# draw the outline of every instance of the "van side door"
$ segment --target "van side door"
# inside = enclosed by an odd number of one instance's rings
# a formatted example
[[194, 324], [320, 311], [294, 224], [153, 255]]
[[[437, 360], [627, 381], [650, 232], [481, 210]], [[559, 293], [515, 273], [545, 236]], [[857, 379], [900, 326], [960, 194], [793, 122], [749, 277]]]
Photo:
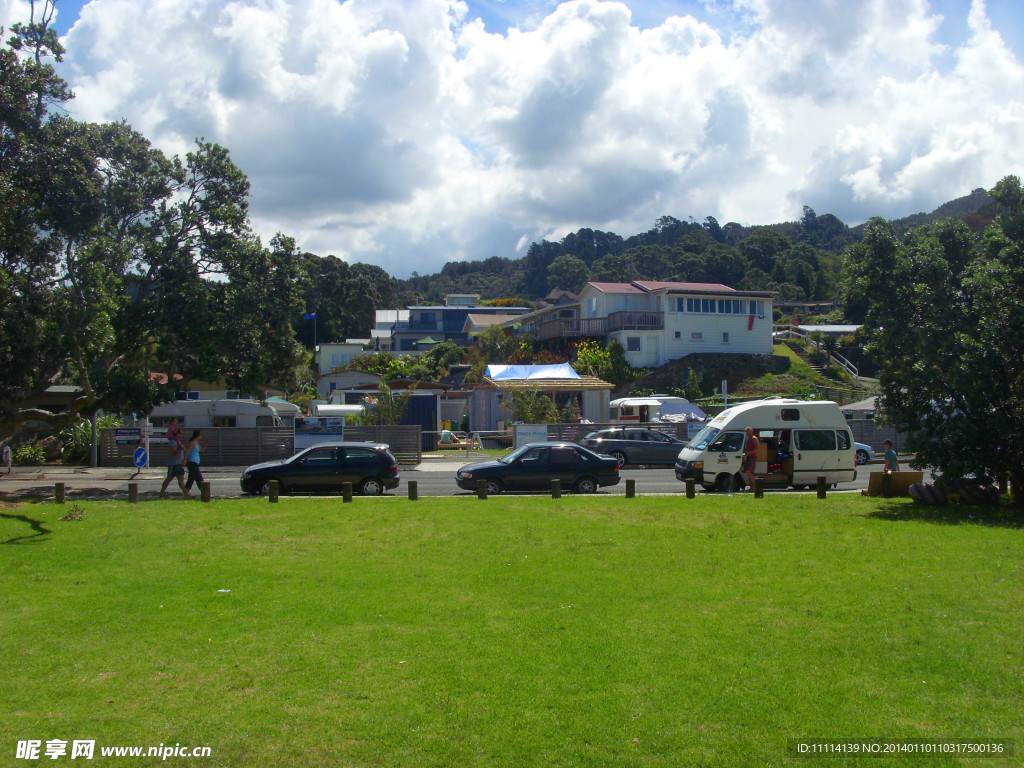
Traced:
[[793, 429], [794, 440], [792, 448], [793, 456], [793, 485], [811, 485], [816, 483], [818, 476], [824, 475], [829, 483], [838, 482], [837, 473], [841, 456], [838, 449], [835, 429]]

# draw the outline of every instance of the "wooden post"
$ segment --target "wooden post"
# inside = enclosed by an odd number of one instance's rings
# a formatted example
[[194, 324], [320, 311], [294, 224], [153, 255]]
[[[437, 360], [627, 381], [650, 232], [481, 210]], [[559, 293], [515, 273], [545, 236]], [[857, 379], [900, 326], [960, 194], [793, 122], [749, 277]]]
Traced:
[[130, 504], [134, 504], [138, 503], [138, 498], [139, 490], [137, 482], [132, 482], [128, 484], [128, 501]]
[[202, 502], [210, 502], [212, 497], [211, 490], [211, 482], [205, 479], [200, 485], [200, 489], [201, 495], [200, 497]]
[[685, 480], [686, 496], [687, 499], [695, 499], [695, 481], [692, 477]]
[[635, 479], [626, 479], [626, 498], [635, 498]]
[[551, 497], [554, 499], [561, 499], [561, 480], [556, 478], [551, 480]]
[[826, 499], [826, 480], [825, 476], [817, 476], [817, 498], [822, 499]]
[[271, 480], [269, 483], [268, 499], [269, 503], [279, 503], [280, 482], [276, 480]]
[[408, 492], [408, 496], [409, 500], [414, 501], [418, 501], [418, 481], [412, 480], [407, 483]]
[[343, 503], [351, 503], [353, 499], [353, 487], [351, 482], [343, 482], [342, 485], [342, 491]]
[[487, 499], [487, 488], [485, 480], [477, 480], [477, 493], [478, 499], [485, 500]]
[[754, 498], [763, 498], [764, 492], [764, 479], [756, 476], [754, 486]]
[[882, 496], [889, 499], [892, 495], [892, 475], [888, 472], [883, 472], [882, 483]]
[[54, 488], [55, 496], [55, 500], [57, 504], [65, 504], [65, 482], [56, 482]]

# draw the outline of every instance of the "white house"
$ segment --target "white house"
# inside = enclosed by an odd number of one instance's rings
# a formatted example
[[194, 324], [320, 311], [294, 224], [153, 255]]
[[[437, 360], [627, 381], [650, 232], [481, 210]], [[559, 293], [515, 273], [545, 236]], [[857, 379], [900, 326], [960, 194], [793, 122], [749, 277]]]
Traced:
[[541, 339], [597, 338], [603, 341], [618, 340], [624, 348], [628, 362], [635, 367], [658, 367], [672, 360], [696, 353], [772, 354], [772, 293], [764, 291], [739, 291], [721, 284], [650, 281], [634, 281], [629, 283], [590, 282], [581, 290], [575, 318], [564, 308], [557, 314], [548, 314], [538, 319], [536, 331]]

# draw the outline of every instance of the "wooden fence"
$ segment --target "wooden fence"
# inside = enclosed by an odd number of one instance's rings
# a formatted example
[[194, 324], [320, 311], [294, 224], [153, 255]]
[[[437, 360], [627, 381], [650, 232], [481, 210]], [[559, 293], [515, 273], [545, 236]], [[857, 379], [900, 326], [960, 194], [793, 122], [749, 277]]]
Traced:
[[[209, 445], [202, 454], [202, 465], [207, 466], [246, 466], [260, 462], [291, 457], [295, 453], [293, 430], [289, 427], [241, 427], [219, 428], [209, 427], [202, 430], [204, 436], [210, 439]], [[403, 466], [421, 462], [420, 426], [390, 426], [347, 427], [343, 436], [346, 441], [385, 443]], [[133, 456], [140, 443], [117, 443], [114, 429], [103, 429], [100, 436], [99, 461], [101, 466], [124, 467], [133, 466]], [[167, 466], [167, 444], [154, 442], [150, 446], [150, 467]], [[186, 437], [191, 433], [186, 430]]]

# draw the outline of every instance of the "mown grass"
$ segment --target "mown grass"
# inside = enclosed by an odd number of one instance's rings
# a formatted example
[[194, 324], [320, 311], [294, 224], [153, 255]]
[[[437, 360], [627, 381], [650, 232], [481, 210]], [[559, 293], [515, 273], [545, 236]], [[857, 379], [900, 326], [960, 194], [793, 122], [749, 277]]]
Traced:
[[95, 502], [76, 505], [82, 519], [63, 521], [72, 505], [36, 504], [0, 510], [0, 622], [5, 673], [0, 677], [0, 753], [12, 756], [18, 739], [87, 738], [102, 744], [208, 744], [214, 755], [201, 763], [219, 766], [482, 766], [885, 765], [886, 760], [792, 760], [786, 740], [799, 737], [1014, 738], [1020, 758], [1024, 696], [1024, 530], [998, 516], [969, 521], [920, 517], [910, 503], [841, 496], [792, 495], [758, 500], [747, 497], [611, 497], [452, 499], [290, 499], [273, 506], [260, 499], [216, 500], [210, 504]]

